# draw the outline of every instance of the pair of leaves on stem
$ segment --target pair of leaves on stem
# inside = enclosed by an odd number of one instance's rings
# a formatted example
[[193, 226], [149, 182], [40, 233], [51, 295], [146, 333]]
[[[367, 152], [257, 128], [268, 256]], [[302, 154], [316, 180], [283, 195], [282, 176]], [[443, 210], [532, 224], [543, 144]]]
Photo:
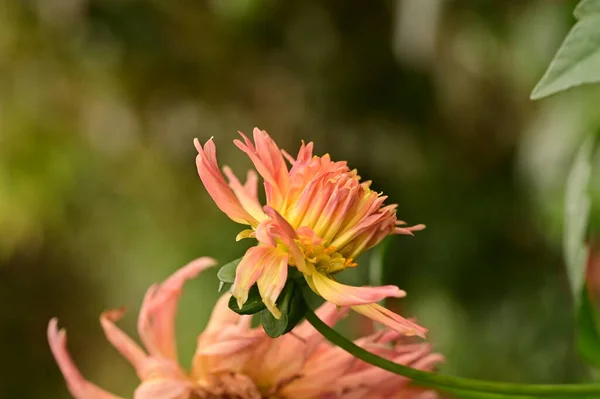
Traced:
[[[241, 308], [238, 305], [236, 299], [232, 296], [228, 304], [230, 309], [239, 314], [244, 315], [249, 315], [260, 313], [260, 321], [265, 331], [270, 337], [275, 338], [287, 333], [293, 329], [304, 317], [307, 310], [300, 284], [292, 278], [289, 277], [276, 303], [278, 308], [281, 312], [281, 317], [277, 319], [267, 310], [262, 300], [260, 293], [256, 284], [251, 287], [247, 300]], [[241, 260], [241, 258], [229, 263], [221, 267], [217, 275], [220, 281], [219, 291], [223, 288], [225, 284], [234, 284], [237, 267]]]

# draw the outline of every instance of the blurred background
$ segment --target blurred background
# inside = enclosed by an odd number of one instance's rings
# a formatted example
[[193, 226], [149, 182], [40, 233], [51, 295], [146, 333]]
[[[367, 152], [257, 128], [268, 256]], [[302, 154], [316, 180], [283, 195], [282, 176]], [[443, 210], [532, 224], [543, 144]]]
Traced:
[[[242, 174], [251, 164], [231, 142], [240, 130], [249, 133], [255, 125], [268, 131], [283, 148], [294, 154], [302, 139], [315, 141], [316, 152], [346, 160], [398, 205], [398, 218], [429, 227], [415, 236], [390, 238], [381, 273], [369, 273], [367, 254], [351, 278], [357, 283], [395, 283], [408, 292], [408, 297], [392, 305], [429, 328], [431, 341], [448, 358], [441, 371], [467, 377], [523, 382], [582, 382], [591, 378], [573, 348], [573, 311], [561, 250], [563, 188], [568, 169], [583, 134], [600, 126], [597, 108], [600, 93], [594, 87], [578, 89], [535, 103], [527, 98], [573, 22], [574, 1], [437, 0], [356, 1], [194, 0], [169, 1], [153, 0], [0, 0], [0, 383], [2, 398], [65, 398], [69, 396], [44, 338], [48, 320], [56, 315], [69, 333], [69, 348], [88, 379], [129, 398], [137, 380], [132, 369], [104, 339], [97, 319], [102, 310], [126, 305], [130, 311], [120, 325], [135, 336], [136, 315], [145, 290], [193, 258], [209, 254], [224, 263], [243, 255], [248, 244], [233, 241], [240, 228], [214, 206], [196, 174], [192, 139], [215, 136], [220, 160]], [[186, 364], [217, 296], [216, 269], [187, 284], [178, 319], [181, 357]]]

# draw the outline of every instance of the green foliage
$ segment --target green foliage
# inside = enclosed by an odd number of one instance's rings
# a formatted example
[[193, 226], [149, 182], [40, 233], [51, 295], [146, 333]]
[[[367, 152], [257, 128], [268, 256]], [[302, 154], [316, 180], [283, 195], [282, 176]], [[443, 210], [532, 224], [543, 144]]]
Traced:
[[600, 15], [600, 1], [596, 0], [582, 0], [575, 9], [574, 14], [577, 19], [582, 19], [589, 16]]
[[578, 21], [569, 33], [565, 39], [544, 75], [534, 89], [531, 95], [531, 99], [539, 99], [573, 87], [585, 84], [600, 82], [600, 0], [583, 0], [576, 9], [574, 14]]
[[239, 314], [254, 314], [266, 309], [256, 284], [251, 287], [249, 292], [248, 299], [240, 309], [235, 298], [232, 296], [229, 301], [228, 305], [230, 309]]
[[590, 201], [588, 192], [591, 170], [591, 157], [594, 143], [589, 139], [584, 142], [577, 154], [567, 180], [565, 195], [564, 224], [563, 247], [570, 285], [574, 298], [579, 298], [581, 293], [585, 278], [585, 270], [586, 254], [585, 241], [590, 211]]
[[[397, 216], [432, 226], [415, 239], [396, 237], [386, 256], [382, 284], [398, 284], [410, 293], [402, 303], [432, 331], [431, 341], [446, 358], [444, 369], [453, 374], [509, 381], [575, 381], [586, 377], [567, 343], [571, 336], [571, 308], [560, 287], [564, 276], [556, 272], [561, 261], [555, 248], [562, 193], [531, 194], [535, 182], [514, 164], [556, 150], [568, 152], [558, 136], [549, 135], [530, 154], [519, 151], [532, 135], [521, 133], [538, 124], [564, 130], [586, 123], [583, 113], [570, 114], [572, 103], [544, 104], [545, 114], [523, 104], [523, 92], [533, 88], [532, 75], [570, 10], [566, 2], [539, 0], [524, 2], [466, 1], [422, 9], [420, 16], [431, 15], [430, 24], [417, 23], [406, 42], [398, 42], [403, 12], [391, 13], [389, 2], [303, 2], [257, 2], [226, 17], [222, 2], [0, 1], [0, 53], [2, 100], [0, 113], [0, 292], [3, 308], [0, 384], [3, 398], [65, 398], [64, 381], [39, 331], [51, 316], [58, 316], [69, 331], [73, 358], [82, 360], [86, 379], [115, 382], [105, 388], [127, 393], [135, 378], [128, 365], [110, 350], [87, 350], [108, 347], [95, 316], [106, 306], [137, 305], [150, 283], [159, 282], [178, 266], [202, 254], [228, 260], [239, 226], [229, 222], [207, 194], [194, 170], [192, 138], [216, 138], [220, 162], [241, 172], [251, 165], [231, 143], [240, 129], [248, 133], [255, 124], [268, 130], [284, 149], [295, 152], [300, 139], [315, 141], [316, 153], [330, 152], [335, 160], [345, 159], [399, 207]], [[200, 329], [216, 299], [212, 269], [184, 290], [178, 318], [179, 351], [185, 365], [190, 361]], [[431, 47], [430, 59], [416, 69], [409, 62], [428, 31], [443, 41]], [[367, 284], [366, 263], [360, 263], [356, 284]], [[403, 10], [426, 2], [395, 2]], [[131, 313], [121, 324], [130, 330], [135, 317]], [[553, 188], [562, 177], [545, 175]], [[31, 373], [31, 364], [49, 372]]]
[[[281, 312], [281, 316], [278, 320], [266, 309], [257, 285], [255, 284], [250, 288], [247, 300], [240, 309], [235, 298], [231, 297], [228, 304], [229, 308], [238, 314], [247, 315], [255, 314], [262, 311], [261, 316], [261, 323], [266, 333], [273, 338], [280, 336], [292, 330], [304, 316], [306, 312], [306, 308], [302, 293], [301, 285], [304, 280], [299, 274], [290, 268], [290, 275], [277, 301], [277, 305]], [[225, 284], [232, 284], [235, 280], [236, 270], [242, 258], [240, 258], [229, 263], [221, 267], [217, 274], [220, 281], [220, 291]]]
[[288, 280], [277, 302], [277, 306], [281, 312], [281, 317], [277, 320], [267, 309], [261, 313], [261, 323], [265, 331], [270, 337], [275, 338], [287, 333], [293, 329], [302, 319], [305, 315], [307, 310], [306, 304], [300, 287], [292, 280]]
[[243, 258], [239, 258], [222, 266], [219, 270], [217, 274], [218, 279], [223, 283], [229, 284], [233, 284], [235, 280], [237, 266], [238, 266], [242, 259]]
[[591, 136], [583, 144], [576, 157], [567, 182], [565, 197], [565, 220], [564, 243], [565, 260], [577, 311], [577, 334], [576, 339], [577, 347], [582, 357], [596, 366], [600, 366], [600, 331], [597, 319], [597, 314], [585, 285], [587, 255], [586, 238], [588, 229], [591, 203], [589, 193], [590, 178], [592, 174], [592, 157], [594, 146], [594, 141]]

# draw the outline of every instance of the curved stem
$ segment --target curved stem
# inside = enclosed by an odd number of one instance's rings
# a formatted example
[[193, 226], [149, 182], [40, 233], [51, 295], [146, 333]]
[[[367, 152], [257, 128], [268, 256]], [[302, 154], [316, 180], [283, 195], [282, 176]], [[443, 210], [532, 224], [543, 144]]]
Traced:
[[378, 356], [358, 346], [328, 326], [309, 308], [305, 316], [308, 322], [329, 341], [343, 349], [352, 355], [370, 364], [399, 375], [409, 378], [419, 385], [440, 389], [452, 393], [471, 395], [475, 392], [485, 393], [489, 395], [480, 395], [481, 398], [493, 398], [505, 396], [510, 396], [514, 399], [527, 397], [566, 398], [600, 398], [600, 384], [578, 384], [544, 385], [506, 383], [484, 381], [438, 374], [414, 369], [391, 361]]

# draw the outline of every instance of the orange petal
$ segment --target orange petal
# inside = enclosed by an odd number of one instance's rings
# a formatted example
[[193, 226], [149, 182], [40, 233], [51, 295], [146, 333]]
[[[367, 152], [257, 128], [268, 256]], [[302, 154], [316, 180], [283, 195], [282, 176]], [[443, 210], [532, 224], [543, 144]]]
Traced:
[[108, 341], [114, 346], [117, 351], [131, 363], [136, 370], [139, 377], [142, 378], [142, 368], [147, 356], [137, 343], [126, 334], [118, 327], [114, 323], [121, 318], [124, 313], [124, 309], [104, 311], [100, 317], [100, 322]]
[[391, 329], [409, 336], [416, 335], [425, 338], [428, 331], [427, 329], [416, 324], [408, 320], [378, 304], [374, 303], [373, 304], [352, 306], [353, 310], [364, 315], [381, 324]]
[[196, 277], [200, 273], [206, 269], [215, 265], [217, 261], [208, 257], [201, 257], [189, 263], [175, 272], [161, 284], [150, 288], [147, 292], [141, 307], [138, 320], [138, 333], [151, 356], [161, 356], [175, 360], [177, 359], [177, 354], [175, 332], [175, 320], [178, 302], [185, 282]]
[[348, 306], [368, 304], [374, 303], [389, 297], [403, 297], [407, 294], [397, 287], [392, 285], [372, 287], [357, 287], [345, 285], [337, 282], [321, 273], [316, 272], [311, 275], [312, 283], [318, 294], [328, 301], [340, 306]]
[[95, 385], [87, 381], [82, 375], [73, 361], [66, 347], [66, 332], [63, 330], [58, 330], [58, 320], [54, 317], [49, 323], [47, 331], [47, 335], [51, 351], [65, 379], [69, 391], [75, 399], [124, 399], [106, 391]]
[[280, 150], [274, 141], [269, 137], [267, 133], [259, 129], [255, 128], [253, 132], [254, 144], [245, 134], [239, 132], [244, 141], [234, 140], [234, 144], [249, 156], [259, 174], [264, 178], [267, 191], [267, 203], [276, 207], [281, 205], [286, 194], [289, 181], [288, 170]]
[[217, 164], [216, 155], [216, 148], [211, 138], [206, 143], [203, 148], [198, 139], [194, 139], [194, 144], [198, 152], [196, 162], [198, 173], [207, 191], [221, 211], [237, 223], [253, 225], [257, 223], [256, 219], [249, 214], [244, 208], [225, 180]]
[[263, 269], [265, 258], [269, 256], [274, 248], [262, 245], [249, 248], [237, 267], [235, 280], [232, 289], [233, 296], [237, 299], [238, 305], [240, 309], [247, 300], [249, 291], [252, 286], [259, 278], [263, 271]]
[[278, 249], [274, 248], [271, 253], [264, 261], [263, 271], [257, 281], [260, 294], [264, 303], [267, 308], [276, 319], [281, 318], [281, 313], [276, 306], [276, 302], [287, 280], [288, 264], [288, 254]]
[[229, 167], [226, 166], [222, 169], [229, 181], [229, 185], [243, 208], [247, 212], [255, 219], [259, 221], [266, 219], [260, 203], [258, 199], [256, 186], [257, 180], [256, 174], [251, 171], [248, 172], [248, 182], [243, 186]]

